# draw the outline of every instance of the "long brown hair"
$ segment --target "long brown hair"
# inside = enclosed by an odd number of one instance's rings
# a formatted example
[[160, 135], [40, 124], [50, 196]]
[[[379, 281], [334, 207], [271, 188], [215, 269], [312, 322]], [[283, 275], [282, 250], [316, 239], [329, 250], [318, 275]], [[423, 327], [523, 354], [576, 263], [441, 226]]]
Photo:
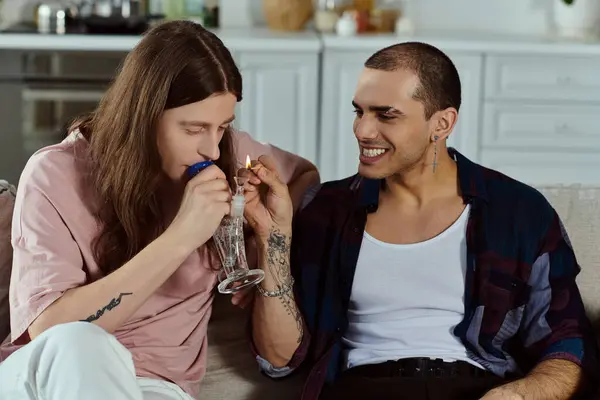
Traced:
[[[240, 102], [242, 98], [242, 82], [241, 75], [230, 53], [219, 38], [198, 24], [187, 21], [172, 21], [160, 25], [147, 32], [139, 44], [128, 54], [120, 71], [94, 113], [75, 122], [71, 128], [78, 128], [89, 142], [90, 181], [97, 199], [97, 217], [102, 227], [93, 244], [94, 255], [100, 269], [107, 274], [119, 268], [165, 230], [165, 220], [157, 193], [163, 177], [156, 136], [159, 120], [164, 110], [203, 100], [216, 93], [233, 93]], [[231, 182], [235, 173], [236, 159], [233, 148], [231, 131], [226, 131], [219, 145], [220, 157], [216, 162]]]

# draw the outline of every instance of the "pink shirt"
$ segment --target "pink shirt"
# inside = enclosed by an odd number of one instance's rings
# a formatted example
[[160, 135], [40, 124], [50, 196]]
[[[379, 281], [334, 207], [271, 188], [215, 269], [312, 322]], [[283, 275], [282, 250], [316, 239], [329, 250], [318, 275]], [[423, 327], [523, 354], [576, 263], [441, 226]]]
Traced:
[[[73, 133], [61, 143], [42, 149], [32, 156], [23, 172], [18, 189], [12, 225], [13, 263], [10, 292], [11, 341], [15, 341], [23, 335], [36, 317], [68, 289], [84, 285], [103, 277], [92, 254], [91, 242], [99, 231], [90, 206], [90, 191], [83, 183], [82, 161], [86, 154], [87, 142], [80, 134]], [[207, 325], [210, 318], [216, 275], [209, 266], [206, 251], [192, 253], [176, 271], [114, 335], [132, 354], [138, 376], [164, 379], [175, 383], [192, 396], [198, 395], [200, 381], [205, 373], [207, 337]], [[302, 159], [275, 147], [256, 142], [247, 133], [236, 132], [238, 160], [242, 166], [247, 154], [254, 159], [263, 154], [270, 154], [277, 160], [282, 179], [289, 182]], [[0, 348], [0, 361], [19, 347], [6, 341]], [[240, 329], [244, 328], [244, 321], [240, 321]]]

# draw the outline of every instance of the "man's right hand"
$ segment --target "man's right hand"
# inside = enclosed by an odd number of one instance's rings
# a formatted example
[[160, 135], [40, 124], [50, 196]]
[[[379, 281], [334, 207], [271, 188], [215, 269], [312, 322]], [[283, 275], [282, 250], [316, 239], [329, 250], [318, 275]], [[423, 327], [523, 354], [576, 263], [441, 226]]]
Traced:
[[205, 243], [211, 238], [224, 217], [230, 213], [231, 191], [225, 175], [216, 165], [211, 165], [202, 171], [187, 183], [179, 210], [168, 230], [177, 237], [178, 242], [191, 252]]
[[[293, 212], [293, 206], [287, 185], [280, 180], [275, 162], [270, 156], [261, 156], [258, 161], [255, 161], [250, 174], [248, 183], [245, 186], [245, 195], [246, 201], [245, 212], [245, 216], [249, 224], [252, 228], [259, 242], [266, 242], [270, 236], [274, 231], [278, 231], [287, 235], [291, 236], [291, 231]], [[261, 188], [266, 189], [266, 196], [261, 196]]]

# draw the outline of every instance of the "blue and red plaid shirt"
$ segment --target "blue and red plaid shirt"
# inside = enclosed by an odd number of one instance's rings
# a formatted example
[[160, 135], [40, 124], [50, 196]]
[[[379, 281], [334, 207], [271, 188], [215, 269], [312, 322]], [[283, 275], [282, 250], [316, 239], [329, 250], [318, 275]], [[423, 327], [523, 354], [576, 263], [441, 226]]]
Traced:
[[[591, 371], [598, 370], [596, 343], [575, 280], [580, 270], [566, 233], [557, 213], [538, 191], [500, 173], [475, 164], [451, 148], [451, 154], [457, 163], [460, 189], [465, 202], [471, 205], [467, 229], [467, 263], [464, 319], [454, 328], [454, 334], [462, 341], [470, 358], [498, 376], [522, 376], [543, 359], [567, 359]], [[334, 381], [342, 371], [344, 344], [341, 339], [348, 325], [347, 313], [354, 276], [368, 213], [376, 211], [382, 181], [365, 179], [357, 175], [346, 179], [323, 184], [313, 200], [296, 216], [293, 234], [291, 264], [295, 283], [295, 294], [307, 328], [302, 342], [287, 367], [276, 369], [257, 356], [264, 372], [273, 377], [282, 377], [301, 367], [309, 369], [302, 399], [317, 400], [324, 383]]]

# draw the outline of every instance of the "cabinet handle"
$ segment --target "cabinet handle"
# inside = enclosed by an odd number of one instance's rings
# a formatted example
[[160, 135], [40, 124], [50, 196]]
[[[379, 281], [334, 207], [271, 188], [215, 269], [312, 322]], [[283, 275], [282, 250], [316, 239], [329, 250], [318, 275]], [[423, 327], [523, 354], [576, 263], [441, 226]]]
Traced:
[[569, 133], [573, 133], [573, 131], [570, 127], [568, 123], [564, 122], [562, 123], [557, 123], [555, 126], [555, 132], [561, 134]]
[[24, 89], [22, 93], [22, 97], [24, 101], [49, 101], [54, 102], [58, 101], [69, 102], [99, 102], [105, 93], [101, 91], [81, 90], [57, 89]]
[[557, 79], [557, 84], [563, 86], [572, 84], [572, 80], [570, 76], [559, 76]]

